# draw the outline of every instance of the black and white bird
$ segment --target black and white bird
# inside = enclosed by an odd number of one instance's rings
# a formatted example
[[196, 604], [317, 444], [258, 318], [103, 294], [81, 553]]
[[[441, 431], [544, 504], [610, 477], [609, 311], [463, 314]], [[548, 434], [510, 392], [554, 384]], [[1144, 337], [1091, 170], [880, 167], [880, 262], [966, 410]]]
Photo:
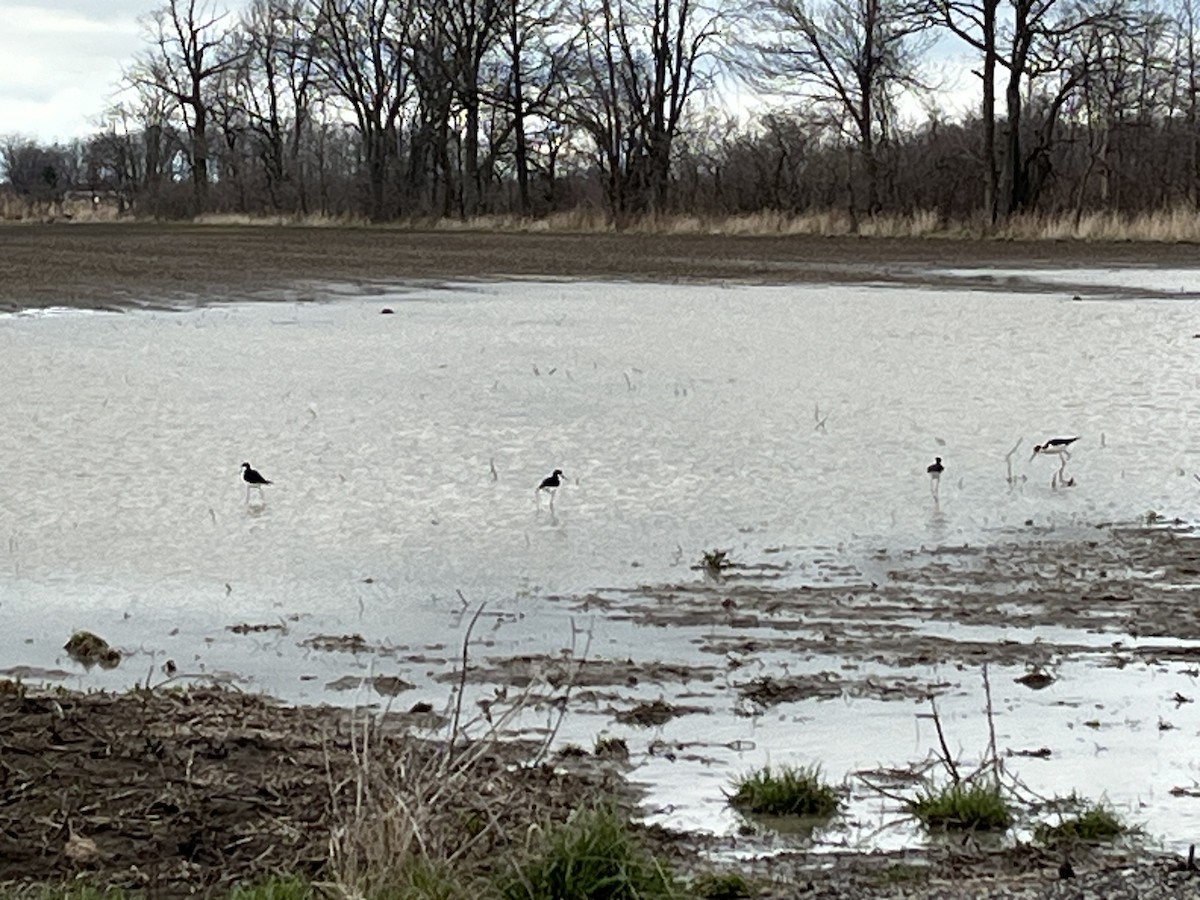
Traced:
[[250, 499], [250, 488], [257, 488], [262, 496], [262, 487], [265, 485], [271, 485], [273, 482], [267, 479], [256, 470], [247, 462], [241, 463], [242, 478], [247, 486], [246, 498], [248, 504]]
[[930, 476], [931, 480], [930, 485], [932, 495], [936, 503], [938, 496], [938, 491], [940, 483], [940, 478], [945, 468], [942, 462], [942, 457], [935, 457], [935, 461], [927, 467], [927, 472]]
[[551, 506], [553, 506], [554, 495], [557, 489], [561, 486], [563, 473], [561, 469], [556, 468], [552, 473], [541, 481], [535, 492], [535, 496], [540, 504], [540, 496], [544, 492], [549, 493]]
[[1031, 460], [1040, 454], [1043, 455], [1056, 455], [1060, 456], [1064, 459], [1070, 459], [1069, 446], [1073, 443], [1078, 440], [1078, 437], [1062, 438], [1052, 438], [1041, 444], [1035, 445]]

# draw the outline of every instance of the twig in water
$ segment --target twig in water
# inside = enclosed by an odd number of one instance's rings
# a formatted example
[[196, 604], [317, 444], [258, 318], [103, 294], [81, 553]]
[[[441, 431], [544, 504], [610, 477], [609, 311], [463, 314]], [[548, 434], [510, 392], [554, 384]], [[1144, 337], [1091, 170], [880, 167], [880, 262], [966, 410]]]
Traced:
[[1007, 473], [1006, 482], [1011, 488], [1015, 483], [1016, 479], [1013, 474], [1012, 465], [1012, 458], [1023, 442], [1023, 437], [1018, 439], [1012, 448], [1005, 456]]
[[826, 424], [829, 415], [828, 413], [823, 417], [820, 415], [819, 404], [814, 404], [814, 418], [815, 422], [814, 431], [820, 430], [823, 433], [827, 433]]
[[952, 780], [956, 784], [960, 783], [961, 779], [956, 765], [948, 748], [936, 706], [936, 701], [931, 696], [930, 701], [933, 720], [943, 755], [942, 760]]
[[998, 754], [992, 697], [988, 672], [988, 667], [985, 662], [982, 667], [982, 676], [985, 690], [986, 706], [986, 714], [989, 732], [989, 752], [994, 774], [994, 783], [998, 789], [1000, 785], [1002, 763]]
[[[447, 750], [446, 759], [447, 768], [453, 761], [456, 743], [459, 736], [459, 729], [463, 699], [465, 692], [469, 654], [469, 643], [472, 632], [486, 605], [486, 601], [479, 605], [468, 625], [462, 645], [461, 668], [454, 714]], [[458, 592], [461, 599], [462, 594]]]
[[[592, 627], [586, 630], [587, 637], [582, 656], [578, 660], [575, 670], [575, 676], [568, 680], [559, 706], [557, 719], [544, 740], [540, 749], [533, 759], [535, 765], [541, 762], [548, 752], [558, 732], [565, 717], [572, 688], [578, 679], [583, 667], [587, 661], [593, 636]], [[576, 639], [579, 632], [572, 616], [571, 623], [572, 640], [571, 645], [571, 657], [575, 659], [575, 649]]]

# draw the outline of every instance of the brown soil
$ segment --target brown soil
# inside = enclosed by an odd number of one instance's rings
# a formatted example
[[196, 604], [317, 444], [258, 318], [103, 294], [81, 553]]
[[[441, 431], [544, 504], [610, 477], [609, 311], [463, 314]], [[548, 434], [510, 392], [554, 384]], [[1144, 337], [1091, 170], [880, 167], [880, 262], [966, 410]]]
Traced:
[[[114, 885], [161, 898], [215, 892], [277, 872], [329, 878], [330, 840], [337, 827], [351, 823], [360, 784], [370, 796], [372, 785], [359, 761], [364, 755], [364, 715], [341, 709], [288, 707], [227, 690], [137, 691], [121, 695], [29, 692], [9, 681], [0, 684], [0, 826], [0, 883], [57, 883], [81, 876], [93, 884]], [[559, 766], [529, 764], [530, 746], [493, 744], [473, 763], [467, 789], [452, 793], [440, 821], [436, 814], [424, 822], [424, 839], [432, 848], [440, 838], [457, 848], [464, 840], [463, 823], [473, 816], [491, 825], [460, 863], [464, 868], [521, 843], [531, 823], [561, 818], [587, 797], [611, 796], [621, 786], [611, 767], [576, 765], [574, 775]], [[425, 723], [420, 716], [392, 715], [368, 741], [370, 766], [387, 791], [400, 784], [414, 807], [421, 808], [421, 789], [453, 781], [437, 769], [446, 747], [414, 735]], [[430, 773], [424, 782], [412, 773]]]
[[[394, 845], [375, 845], [385, 817], [395, 810], [395, 789], [417, 813], [423, 846], [431, 855], [458, 850], [455, 872], [463, 879], [486, 874], [518, 851], [533, 824], [559, 820], [590, 798], [632, 798], [622, 776], [625, 745], [563, 751], [551, 765], [532, 763], [536, 750], [529, 744], [488, 744], [465, 765], [472, 748], [460, 745], [456, 759], [467, 775], [446, 791], [455, 768], [443, 745], [417, 736], [419, 721], [403, 715], [379, 718], [369, 740], [369, 770], [360, 764], [365, 747], [362, 712], [325, 708], [293, 708], [228, 690], [136, 691], [120, 695], [28, 692], [10, 681], [0, 686], [0, 890], [67, 883], [114, 886], [148, 897], [227, 896], [231, 886], [275, 874], [296, 874], [331, 883], [338, 871], [330, 852], [332, 838], [349, 859], [347, 836], [366, 825], [357, 853], [385, 862], [394, 857]], [[742, 865], [763, 898], [1010, 897], [1092, 896], [1142, 898], [1190, 896], [1200, 879], [1183, 861], [1137, 851], [1070, 850], [1078, 881], [1059, 883], [1057, 872], [1065, 853], [1027, 846], [1011, 849], [958, 840], [917, 853], [844, 854], [785, 852]], [[714, 870], [702, 853], [729, 848], [727, 839], [701, 839], [652, 828], [641, 831], [647, 846], [689, 880]], [[355, 816], [356, 800], [366, 796], [366, 814]]]
[[975, 284], [1021, 290], [1021, 282], [995, 282], [986, 267], [1156, 266], [1197, 267], [1197, 247], [1184, 244], [984, 241], [967, 239], [903, 239], [789, 236], [504, 233], [469, 231], [422, 231], [381, 228], [157, 225], [129, 223], [0, 227], [0, 310], [65, 305], [106, 308], [279, 297], [323, 298], [324, 292], [307, 282], [347, 282], [367, 288], [378, 282], [518, 277], [736, 281], [794, 283], [868, 280], [894, 283], [935, 284], [941, 280], [926, 273], [929, 267], [949, 266], [979, 269]]

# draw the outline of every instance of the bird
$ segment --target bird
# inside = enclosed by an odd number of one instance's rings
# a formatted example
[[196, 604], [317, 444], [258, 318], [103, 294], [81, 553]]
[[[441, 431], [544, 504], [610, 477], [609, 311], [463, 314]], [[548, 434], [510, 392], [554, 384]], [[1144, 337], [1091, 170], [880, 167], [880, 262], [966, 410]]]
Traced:
[[938, 455], [933, 463], [927, 467], [927, 472], [930, 476], [931, 480], [930, 484], [931, 492], [936, 504], [938, 499], [938, 490], [940, 483], [940, 478], [945, 468], [942, 462], [942, 458]]
[[1068, 449], [1071, 444], [1078, 440], [1078, 436], [1068, 438], [1053, 438], [1048, 440], [1042, 444], [1035, 445], [1031, 460], [1040, 454], [1045, 455], [1059, 455], [1065, 459], [1070, 458], [1070, 453]]
[[247, 503], [249, 503], [251, 487], [257, 488], [261, 494], [263, 485], [271, 485], [273, 482], [267, 479], [256, 470], [247, 462], [241, 463], [242, 478], [247, 486]]
[[535, 492], [535, 496], [538, 500], [540, 505], [540, 496], [543, 491], [550, 495], [550, 502], [553, 507], [554, 493], [562, 483], [561, 477], [563, 474], [562, 470], [555, 468], [552, 473], [541, 481]]
[[1069, 446], [1076, 441], [1079, 437], [1061, 438], [1052, 438], [1041, 444], [1035, 445], [1031, 460], [1039, 455], [1056, 455], [1061, 459], [1059, 468], [1052, 477], [1051, 487], [1056, 488], [1060, 483], [1065, 487], [1074, 487], [1074, 479], [1067, 479], [1065, 472], [1066, 463], [1071, 457]]

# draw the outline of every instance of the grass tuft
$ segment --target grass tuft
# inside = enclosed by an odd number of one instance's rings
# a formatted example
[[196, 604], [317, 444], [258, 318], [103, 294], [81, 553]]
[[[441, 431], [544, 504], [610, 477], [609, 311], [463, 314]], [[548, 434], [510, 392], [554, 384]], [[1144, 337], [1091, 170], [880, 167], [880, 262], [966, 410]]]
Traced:
[[973, 784], [953, 783], [936, 790], [932, 789], [919, 793], [915, 799], [909, 801], [909, 809], [927, 829], [988, 831], [1004, 831], [1012, 824], [1013, 817], [1011, 809], [997, 786], [989, 784]]
[[310, 900], [316, 895], [310, 883], [296, 876], [290, 876], [285, 878], [273, 877], [247, 885], [239, 885], [232, 890], [228, 900]]
[[827, 817], [836, 813], [840, 805], [840, 798], [837, 789], [821, 780], [819, 767], [802, 767], [784, 766], [775, 772], [768, 766], [736, 778], [733, 783], [734, 793], [728, 797], [729, 804], [742, 811], [766, 815], [789, 816]]
[[1041, 823], [1034, 827], [1034, 836], [1039, 842], [1049, 845], [1077, 841], [1108, 841], [1134, 831], [1119, 818], [1114, 810], [1102, 802], [1092, 803], [1073, 795], [1064, 802], [1071, 813], [1066, 815], [1061, 814], [1058, 824]]
[[6, 898], [20, 898], [20, 900], [130, 900], [131, 895], [121, 888], [112, 886], [100, 887], [84, 882], [72, 882], [58, 887], [43, 885], [34, 887], [28, 892], [19, 888], [3, 894]]
[[533, 834], [526, 861], [515, 866], [512, 874], [501, 881], [499, 891], [504, 900], [648, 900], [677, 896], [673, 879], [639, 843], [614, 807], [602, 806], [580, 808], [564, 823]]
[[703, 552], [700, 563], [701, 567], [707, 575], [719, 578], [724, 569], [728, 568], [732, 564], [728, 557], [728, 551], [717, 549]]
[[741, 900], [755, 896], [757, 892], [749, 881], [741, 873], [734, 871], [725, 872], [708, 872], [698, 875], [692, 882], [690, 892], [692, 896], [706, 900]]

